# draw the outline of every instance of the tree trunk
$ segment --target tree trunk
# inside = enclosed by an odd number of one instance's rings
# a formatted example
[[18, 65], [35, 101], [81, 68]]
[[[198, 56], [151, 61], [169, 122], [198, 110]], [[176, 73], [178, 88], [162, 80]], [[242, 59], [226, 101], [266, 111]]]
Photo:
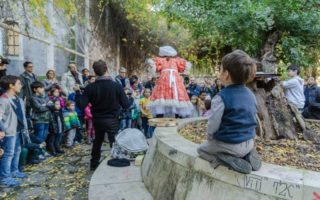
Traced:
[[252, 83], [248, 85], [253, 91], [255, 95], [257, 100], [258, 110], [258, 118], [259, 126], [257, 130], [257, 134], [262, 138], [266, 140], [272, 140], [284, 138], [291, 139], [296, 139], [299, 131], [300, 132], [306, 128], [303, 122], [303, 119], [300, 113], [292, 107], [288, 103], [283, 90], [279, 83], [277, 83], [273, 80], [268, 82], [265, 80], [273, 76], [269, 74], [276, 74], [276, 70], [275, 49], [276, 44], [279, 39], [279, 32], [276, 31], [269, 34], [265, 44], [261, 51], [261, 61], [260, 72], [262, 72], [263, 76], [257, 79]]
[[264, 88], [251, 88], [253, 91], [256, 97], [258, 108], [258, 116], [259, 126], [257, 131], [257, 135], [266, 140], [272, 140], [284, 138], [293, 139], [297, 138], [297, 133], [302, 131], [302, 127], [300, 121], [296, 119], [303, 119], [298, 115], [302, 115], [298, 112], [293, 112], [285, 97], [283, 90], [280, 85], [276, 85], [270, 92], [265, 90]]

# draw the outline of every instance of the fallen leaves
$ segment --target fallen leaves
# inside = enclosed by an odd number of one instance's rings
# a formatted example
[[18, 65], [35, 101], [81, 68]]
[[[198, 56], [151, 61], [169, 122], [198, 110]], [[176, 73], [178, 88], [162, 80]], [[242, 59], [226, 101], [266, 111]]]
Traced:
[[[312, 143], [314, 142], [304, 140], [302, 134], [300, 134], [297, 140], [282, 139], [278, 140], [265, 141], [258, 137], [255, 139], [256, 148], [260, 155], [262, 160], [265, 162], [283, 166], [292, 166], [298, 168], [306, 169], [314, 171], [320, 171], [320, 144]], [[187, 139], [199, 144], [206, 139], [207, 122], [197, 122], [199, 123], [189, 125], [181, 129], [178, 133]], [[308, 122], [312, 128], [316, 133], [320, 135], [320, 124]]]
[[[92, 174], [89, 170], [89, 165], [91, 149], [89, 145], [82, 144], [70, 149], [67, 149], [64, 155], [57, 157], [52, 157], [36, 165], [31, 165], [26, 167], [25, 170], [29, 176], [28, 180], [23, 181], [24, 183], [21, 187], [13, 189], [1, 190], [0, 188], [0, 199], [40, 199], [87, 199], [88, 194], [89, 182]], [[105, 152], [101, 155], [104, 156]]]

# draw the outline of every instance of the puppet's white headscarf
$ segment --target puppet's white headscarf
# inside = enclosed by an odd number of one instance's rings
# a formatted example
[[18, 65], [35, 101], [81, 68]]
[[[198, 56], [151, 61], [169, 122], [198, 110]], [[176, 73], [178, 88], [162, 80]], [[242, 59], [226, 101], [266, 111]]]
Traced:
[[159, 56], [163, 57], [167, 56], [165, 57], [173, 57], [177, 56], [177, 52], [173, 47], [169, 46], [163, 46], [159, 48]]

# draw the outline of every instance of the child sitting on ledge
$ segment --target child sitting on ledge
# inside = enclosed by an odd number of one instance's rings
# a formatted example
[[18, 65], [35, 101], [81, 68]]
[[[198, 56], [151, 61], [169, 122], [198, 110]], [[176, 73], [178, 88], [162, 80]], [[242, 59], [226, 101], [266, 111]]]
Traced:
[[208, 121], [207, 140], [199, 146], [198, 151], [200, 157], [212, 163], [216, 161], [221, 161], [236, 171], [247, 174], [253, 170], [255, 171], [260, 169], [261, 165], [261, 161], [257, 152], [254, 147], [255, 130], [257, 125], [256, 116], [257, 111], [255, 95], [244, 85], [253, 80], [256, 70], [256, 66], [253, 60], [244, 52], [240, 50], [236, 50], [226, 55], [222, 60], [222, 65], [220, 73], [220, 79], [226, 87], [222, 90], [213, 98], [212, 103], [211, 114]]

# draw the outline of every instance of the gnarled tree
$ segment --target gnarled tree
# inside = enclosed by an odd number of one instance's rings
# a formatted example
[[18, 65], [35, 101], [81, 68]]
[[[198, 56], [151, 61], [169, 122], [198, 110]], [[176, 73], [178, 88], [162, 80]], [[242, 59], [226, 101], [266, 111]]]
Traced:
[[[220, 0], [216, 1], [206, 0], [177, 0], [173, 1], [166, 1], [163, 5], [164, 13], [169, 19], [178, 21], [187, 27], [192, 31], [194, 40], [209, 41], [202, 44], [201, 49], [205, 48], [217, 55], [221, 57], [227, 53], [234, 49], [241, 49], [247, 52], [261, 62], [261, 70], [267, 73], [274, 73], [277, 65], [284, 66], [289, 63], [295, 63], [305, 67], [317, 67], [320, 43], [320, 2], [315, 0], [305, 1], [287, 0], [289, 1], [265, 0], [258, 1], [252, 0], [239, 1], [231, 0]], [[259, 133], [266, 139], [289, 138], [297, 138], [297, 133], [302, 129], [306, 134], [307, 130], [299, 112], [290, 106], [283, 95], [283, 91], [279, 86], [273, 87], [277, 84], [273, 82], [266, 83], [262, 77], [257, 87], [252, 87], [258, 101], [259, 111], [259, 115], [261, 126]], [[284, 68], [278, 67], [278, 72], [281, 73]]]

